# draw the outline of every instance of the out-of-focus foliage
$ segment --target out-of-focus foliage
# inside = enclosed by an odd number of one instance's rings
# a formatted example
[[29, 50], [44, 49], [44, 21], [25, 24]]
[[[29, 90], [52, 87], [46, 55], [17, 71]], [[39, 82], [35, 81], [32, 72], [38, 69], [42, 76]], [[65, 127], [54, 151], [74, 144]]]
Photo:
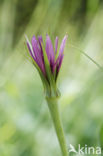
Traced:
[[50, 34], [53, 42], [57, 34], [59, 38], [60, 43], [62, 38], [67, 32], [68, 36], [68, 39], [65, 52], [64, 62], [59, 76], [58, 85], [61, 91], [60, 106], [61, 114], [68, 144], [73, 144], [76, 148], [78, 144], [96, 147], [100, 145], [103, 146], [103, 128], [101, 128], [103, 117], [103, 70], [101, 70], [80, 52], [78, 49], [82, 49], [85, 52], [102, 66], [103, 66], [103, 0], [97, 0], [44, 0], [1, 0], [0, 3], [0, 156], [60, 156], [60, 149], [56, 138], [47, 106], [44, 97], [42, 84], [36, 69], [26, 60], [25, 55], [26, 51], [24, 34], [31, 38], [33, 34], [38, 35], [42, 34], [45, 38], [46, 33]]

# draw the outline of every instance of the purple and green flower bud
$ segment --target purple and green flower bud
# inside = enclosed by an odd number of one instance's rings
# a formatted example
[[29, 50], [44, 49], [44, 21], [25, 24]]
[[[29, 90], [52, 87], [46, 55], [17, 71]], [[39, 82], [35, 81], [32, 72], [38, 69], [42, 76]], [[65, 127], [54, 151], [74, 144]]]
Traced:
[[59, 93], [56, 84], [58, 76], [62, 63], [64, 55], [64, 49], [67, 38], [67, 35], [65, 35], [60, 46], [60, 48], [58, 51], [58, 37], [56, 37], [55, 42], [55, 48], [54, 48], [50, 38], [49, 35], [46, 35], [46, 40], [44, 44], [42, 37], [43, 36], [38, 36], [38, 38], [37, 38], [34, 36], [32, 37], [31, 42], [31, 44], [26, 36], [26, 41], [29, 52], [29, 56], [32, 62], [38, 71], [42, 80], [46, 93], [46, 96], [55, 97], [59, 96]]

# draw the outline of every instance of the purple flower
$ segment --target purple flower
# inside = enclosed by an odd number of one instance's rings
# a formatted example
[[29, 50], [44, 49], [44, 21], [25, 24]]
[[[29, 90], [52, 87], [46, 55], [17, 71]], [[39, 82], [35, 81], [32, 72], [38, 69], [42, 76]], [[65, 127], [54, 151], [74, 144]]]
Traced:
[[58, 49], [58, 37], [56, 37], [55, 42], [55, 48], [54, 48], [50, 38], [49, 35], [46, 35], [46, 43], [44, 48], [44, 44], [43, 41], [42, 36], [38, 36], [37, 40], [35, 36], [32, 37], [31, 42], [31, 44], [29, 41], [27, 37], [26, 36], [26, 41], [29, 52], [31, 58], [33, 63], [39, 72], [42, 79], [44, 82], [44, 78], [46, 80], [49, 85], [55, 83], [57, 79], [59, 71], [60, 71], [60, 67], [61, 67], [64, 55], [63, 53], [65, 45], [67, 39], [67, 35], [65, 35], [60, 46], [59, 52]]

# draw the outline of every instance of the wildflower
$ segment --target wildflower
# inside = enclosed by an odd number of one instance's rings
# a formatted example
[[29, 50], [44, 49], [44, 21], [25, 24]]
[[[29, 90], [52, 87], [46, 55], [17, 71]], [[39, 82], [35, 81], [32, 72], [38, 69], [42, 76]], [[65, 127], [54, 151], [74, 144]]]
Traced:
[[63, 130], [61, 122], [60, 117], [58, 106], [58, 100], [59, 92], [57, 88], [56, 83], [57, 79], [64, 56], [63, 51], [64, 51], [65, 43], [67, 39], [67, 35], [65, 35], [60, 46], [59, 53], [58, 50], [58, 37], [56, 37], [55, 42], [55, 49], [54, 49], [50, 38], [47, 34], [46, 39], [46, 43], [44, 48], [44, 43], [42, 37], [43, 36], [38, 36], [38, 38], [37, 40], [35, 36], [32, 37], [31, 44], [29, 41], [27, 37], [26, 38], [27, 41], [26, 41], [29, 52], [29, 56], [32, 61], [32, 62], [37, 69], [39, 73], [44, 86], [44, 88], [46, 92], [46, 99], [51, 115], [54, 125], [58, 139], [58, 141], [59, 141], [62, 153], [63, 156], [68, 156], [68, 152], [65, 139]]
[[67, 39], [67, 35], [65, 35], [60, 46], [59, 52], [58, 49], [58, 37], [56, 37], [55, 42], [55, 48], [53, 48], [53, 45], [49, 36], [50, 35], [46, 35], [46, 41], [45, 46], [44, 48], [44, 43], [42, 37], [43, 36], [38, 36], [37, 40], [35, 36], [32, 37], [31, 42], [31, 44], [26, 36], [26, 41], [30, 56], [29, 54], [30, 59], [31, 57], [32, 62], [39, 72], [41, 78], [44, 85], [44, 87], [46, 91], [47, 96], [58, 96], [59, 94], [56, 84], [57, 79], [62, 63], [64, 55], [63, 51], [64, 51], [65, 44]]

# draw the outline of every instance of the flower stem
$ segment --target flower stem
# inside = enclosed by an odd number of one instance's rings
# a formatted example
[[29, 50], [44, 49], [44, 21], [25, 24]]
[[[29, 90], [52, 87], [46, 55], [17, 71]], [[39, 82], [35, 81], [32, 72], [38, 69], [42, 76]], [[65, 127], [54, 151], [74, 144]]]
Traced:
[[65, 139], [63, 130], [60, 117], [58, 106], [58, 98], [50, 98], [50, 97], [46, 99], [47, 101], [47, 102], [51, 115], [55, 129], [58, 139], [61, 149], [62, 153], [63, 156], [69, 156], [69, 155], [66, 144], [66, 140]]

